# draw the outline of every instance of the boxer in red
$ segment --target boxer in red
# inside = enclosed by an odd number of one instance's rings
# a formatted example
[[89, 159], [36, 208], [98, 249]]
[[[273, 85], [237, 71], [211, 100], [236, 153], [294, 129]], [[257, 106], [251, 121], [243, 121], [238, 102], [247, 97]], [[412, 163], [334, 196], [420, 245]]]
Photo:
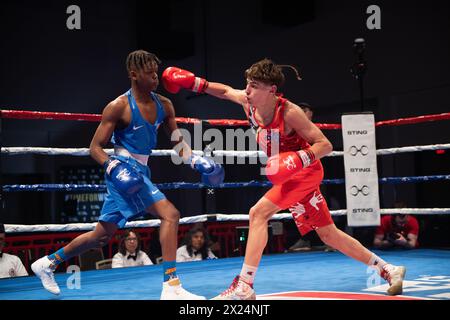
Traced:
[[268, 239], [268, 221], [278, 210], [289, 209], [302, 236], [314, 229], [324, 243], [361, 262], [375, 268], [378, 272], [389, 284], [388, 294], [393, 295], [401, 294], [403, 281], [406, 269], [402, 266], [395, 266], [386, 262], [363, 246], [360, 242], [338, 229], [334, 224], [326, 203], [319, 189], [324, 174], [320, 159], [332, 151], [332, 145], [317, 126], [312, 123], [298, 105], [282, 97], [277, 91], [284, 83], [285, 78], [281, 67], [268, 59], [262, 59], [244, 72], [247, 83], [245, 90], [238, 90], [224, 84], [211, 82], [196, 76], [191, 72], [174, 67], [167, 68], [162, 75], [163, 84], [169, 92], [176, 93], [182, 88], [199, 93], [204, 93], [242, 105], [252, 127], [256, 133], [257, 141], [269, 158], [267, 162], [266, 173], [273, 186], [249, 211], [249, 233], [244, 262], [240, 275], [236, 277], [230, 287], [213, 299], [234, 300], [248, 300], [256, 298], [253, 285], [258, 266]]

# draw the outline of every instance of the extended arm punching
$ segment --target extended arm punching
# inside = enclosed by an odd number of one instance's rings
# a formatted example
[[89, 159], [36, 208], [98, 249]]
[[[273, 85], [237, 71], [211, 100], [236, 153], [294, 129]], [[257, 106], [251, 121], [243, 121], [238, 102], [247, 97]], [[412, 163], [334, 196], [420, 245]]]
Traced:
[[199, 93], [206, 93], [221, 99], [225, 99], [243, 105], [245, 104], [245, 91], [235, 89], [225, 84], [213, 82], [209, 82], [205, 79], [195, 76], [192, 72], [175, 67], [169, 67], [163, 72], [162, 79], [163, 85], [168, 92], [173, 93], [178, 93], [181, 88], [193, 91]]

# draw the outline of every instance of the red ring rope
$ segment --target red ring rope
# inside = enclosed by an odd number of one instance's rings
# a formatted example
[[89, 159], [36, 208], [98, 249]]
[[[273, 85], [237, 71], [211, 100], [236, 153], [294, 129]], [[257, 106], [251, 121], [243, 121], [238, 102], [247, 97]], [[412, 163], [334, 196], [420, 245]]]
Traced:
[[[1, 110], [1, 118], [18, 119], [35, 119], [58, 120], [69, 120], [82, 121], [99, 122], [101, 119], [101, 115], [97, 114], [70, 113], [50, 112], [28, 111], [10, 110]], [[428, 115], [382, 121], [376, 122], [375, 126], [389, 126], [396, 125], [413, 124], [433, 121], [446, 120], [450, 120], [450, 112], [447, 113]], [[193, 124], [205, 122], [215, 126], [248, 126], [249, 124], [247, 120], [222, 119], [212, 119], [204, 120], [193, 118], [176, 117], [177, 123]], [[341, 124], [324, 124], [316, 123], [317, 126], [322, 129], [341, 129]]]

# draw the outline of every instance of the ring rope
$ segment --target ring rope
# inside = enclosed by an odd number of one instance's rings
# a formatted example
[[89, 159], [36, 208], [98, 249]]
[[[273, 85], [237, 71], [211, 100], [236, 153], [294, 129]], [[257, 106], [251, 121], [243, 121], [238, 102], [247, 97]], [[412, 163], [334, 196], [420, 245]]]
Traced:
[[[22, 119], [71, 120], [97, 122], [101, 121], [101, 115], [95, 114], [84, 114], [49, 112], [1, 110], [1, 118]], [[64, 225], [5, 225], [7, 232], [59, 231], [92, 230], [97, 223], [79, 223]], [[2, 148], [2, 152], [10, 155], [30, 153], [61, 155], [74, 155], [85, 156], [89, 155], [89, 148], [51, 148], [7, 147]], [[48, 191], [47, 187], [61, 190], [61, 186], [70, 190], [83, 190], [82, 188], [88, 186], [87, 190], [92, 191], [92, 188], [106, 189], [104, 185], [12, 185], [2, 187], [6, 191]], [[450, 113], [437, 114], [383, 121], [376, 122], [375, 126], [385, 126], [411, 124], [450, 119]], [[218, 126], [249, 126], [248, 120], [217, 119], [205, 120], [177, 117], [177, 122], [189, 124], [206, 123]], [[450, 144], [439, 144], [435, 145], [403, 147], [377, 150], [377, 155], [381, 155], [408, 152], [448, 149]], [[381, 209], [381, 214], [403, 213], [418, 214], [450, 214], [450, 208], [405, 208], [403, 209]], [[380, 183], [399, 183], [425, 181], [450, 180], [450, 175], [440, 175], [438, 176], [404, 177], [390, 177], [378, 179]], [[261, 151], [238, 151], [216, 150], [213, 155], [246, 157], [265, 156]], [[181, 188], [201, 188], [208, 187], [200, 183], [175, 182], [171, 183], [159, 184], [160, 189]], [[224, 183], [219, 187], [271, 186], [269, 181], [251, 181], [245, 182]], [[160, 219], [128, 222], [126, 227], [150, 227], [159, 226]], [[228, 215], [218, 214], [213, 216], [219, 221], [234, 221], [239, 220], [248, 221], [248, 215]], [[210, 215], [201, 215], [194, 217], [188, 217], [180, 219], [180, 224], [207, 221]], [[176, 155], [175, 150], [155, 150], [151, 155], [158, 156]], [[342, 129], [341, 124], [315, 124], [322, 129]], [[291, 214], [287, 213], [273, 215], [272, 220], [292, 218]], [[346, 215], [346, 209], [330, 211], [332, 215]], [[345, 183], [344, 179], [323, 180], [323, 183]], [[342, 156], [344, 151], [335, 151], [330, 156]], [[106, 153], [113, 154], [113, 149], [108, 149]], [[203, 155], [203, 151], [193, 151], [197, 154]]]
[[[1, 110], [1, 118], [18, 119], [34, 119], [57, 120], [65, 120], [80, 121], [97, 122], [101, 121], [101, 114], [95, 114], [73, 113], [49, 112], [33, 111], [13, 110]], [[376, 122], [374, 126], [385, 126], [411, 124], [450, 119], [450, 113], [446, 113], [436, 114], [389, 120]], [[189, 118], [177, 117], [176, 120], [179, 123], [191, 124], [202, 123], [207, 123], [216, 126], [249, 126], [248, 120], [222, 119], [212, 119], [204, 120], [193, 118]], [[342, 129], [342, 124], [321, 124], [317, 123], [316, 125], [321, 129]]]
[[[3, 185], [3, 192], [17, 192], [32, 191], [36, 192], [49, 191], [96, 191], [101, 192], [106, 191], [106, 185], [94, 184], [83, 184], [79, 185], [75, 184], [34, 184], [30, 185], [24, 184], [17, 184], [13, 185]], [[176, 189], [201, 189], [205, 188], [212, 189], [235, 188], [244, 187], [270, 187], [273, 185], [268, 181], [259, 181], [254, 180], [247, 182], [231, 182], [223, 183], [215, 187], [212, 187], [202, 183], [176, 182], [154, 184], [161, 190]], [[433, 175], [429, 176], [391, 177], [379, 178], [379, 184], [393, 184], [438, 181], [446, 181], [450, 180], [450, 175]], [[332, 184], [344, 184], [346, 179], [325, 179], [321, 181], [323, 185]]]
[[[53, 224], [29, 225], [5, 224], [5, 229], [7, 233], [36, 232], [57, 232], [80, 231], [93, 230], [98, 222], [92, 223]], [[222, 222], [231, 221], [248, 221], [249, 217], [248, 214], [206, 214], [202, 215], [181, 218], [179, 222], [181, 224], [186, 224], [209, 221], [218, 221]], [[388, 209], [379, 209], [382, 215], [398, 213], [420, 215], [427, 215], [450, 214], [450, 208], [403, 208], [399, 209], [395, 208], [390, 208]], [[148, 220], [143, 220], [126, 222], [125, 228], [159, 227], [161, 222], [160, 219], [150, 219]], [[271, 219], [272, 220], [292, 219], [292, 213], [279, 213], [274, 215]], [[340, 210], [334, 210], [330, 211], [331, 215], [336, 216], [345, 216], [347, 209], [342, 209]]]
[[[1, 154], [12, 155], [35, 154], [40, 155], [51, 155], [90, 156], [89, 148], [58, 148], [36, 147], [3, 147], [1, 150]], [[390, 155], [400, 153], [404, 153], [450, 149], [450, 143], [439, 144], [416, 146], [411, 146], [381, 149], [376, 150], [376, 155]], [[237, 157], [248, 157], [252, 158], [256, 157], [265, 158], [267, 157], [263, 151], [257, 150], [246, 151], [224, 150], [215, 150], [210, 152], [212, 156]], [[177, 156], [176, 150], [171, 149], [162, 149], [158, 150], [153, 150], [150, 156]], [[344, 151], [334, 151], [325, 157], [344, 156]], [[203, 156], [210, 153], [199, 150], [193, 150], [194, 154]], [[114, 149], [104, 149], [107, 154], [110, 155], [114, 154]]]

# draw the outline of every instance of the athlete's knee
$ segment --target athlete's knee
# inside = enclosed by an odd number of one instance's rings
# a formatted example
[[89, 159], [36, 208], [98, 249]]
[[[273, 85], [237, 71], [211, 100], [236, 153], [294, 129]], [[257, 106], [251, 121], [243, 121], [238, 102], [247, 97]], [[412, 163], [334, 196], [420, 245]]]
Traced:
[[110, 240], [112, 236], [112, 234], [110, 234], [102, 232], [92, 232], [91, 236], [90, 237], [91, 243], [93, 243], [93, 247], [95, 247], [97, 248], [105, 246]]
[[262, 206], [254, 205], [256, 206], [251, 207], [250, 211], [249, 212], [249, 218], [250, 222], [266, 222], [271, 218], [272, 214], [272, 213], [267, 210]]
[[338, 236], [337, 231], [337, 229], [332, 227], [333, 226], [328, 226], [321, 229], [319, 229], [317, 233], [322, 241], [323, 242], [328, 245], [332, 245], [335, 241], [337, 236]]
[[108, 244], [111, 239], [112, 236], [108, 234], [106, 234], [97, 238], [97, 247], [102, 247]]
[[111, 238], [111, 236], [107, 235], [105, 235], [101, 237], [98, 240], [98, 245], [99, 247], [103, 247], [103, 246], [107, 245]]
[[257, 216], [258, 212], [257, 208], [258, 207], [254, 206], [250, 208], [249, 213], [249, 221], [250, 223], [254, 221]]
[[180, 219], [180, 212], [176, 209], [174, 208], [164, 212], [164, 214], [160, 216], [161, 220], [163, 220], [167, 222], [176, 223], [178, 223]]
[[331, 242], [331, 237], [327, 232], [326, 234], [322, 234], [319, 236], [321, 240], [323, 243], [329, 245], [332, 241]]

